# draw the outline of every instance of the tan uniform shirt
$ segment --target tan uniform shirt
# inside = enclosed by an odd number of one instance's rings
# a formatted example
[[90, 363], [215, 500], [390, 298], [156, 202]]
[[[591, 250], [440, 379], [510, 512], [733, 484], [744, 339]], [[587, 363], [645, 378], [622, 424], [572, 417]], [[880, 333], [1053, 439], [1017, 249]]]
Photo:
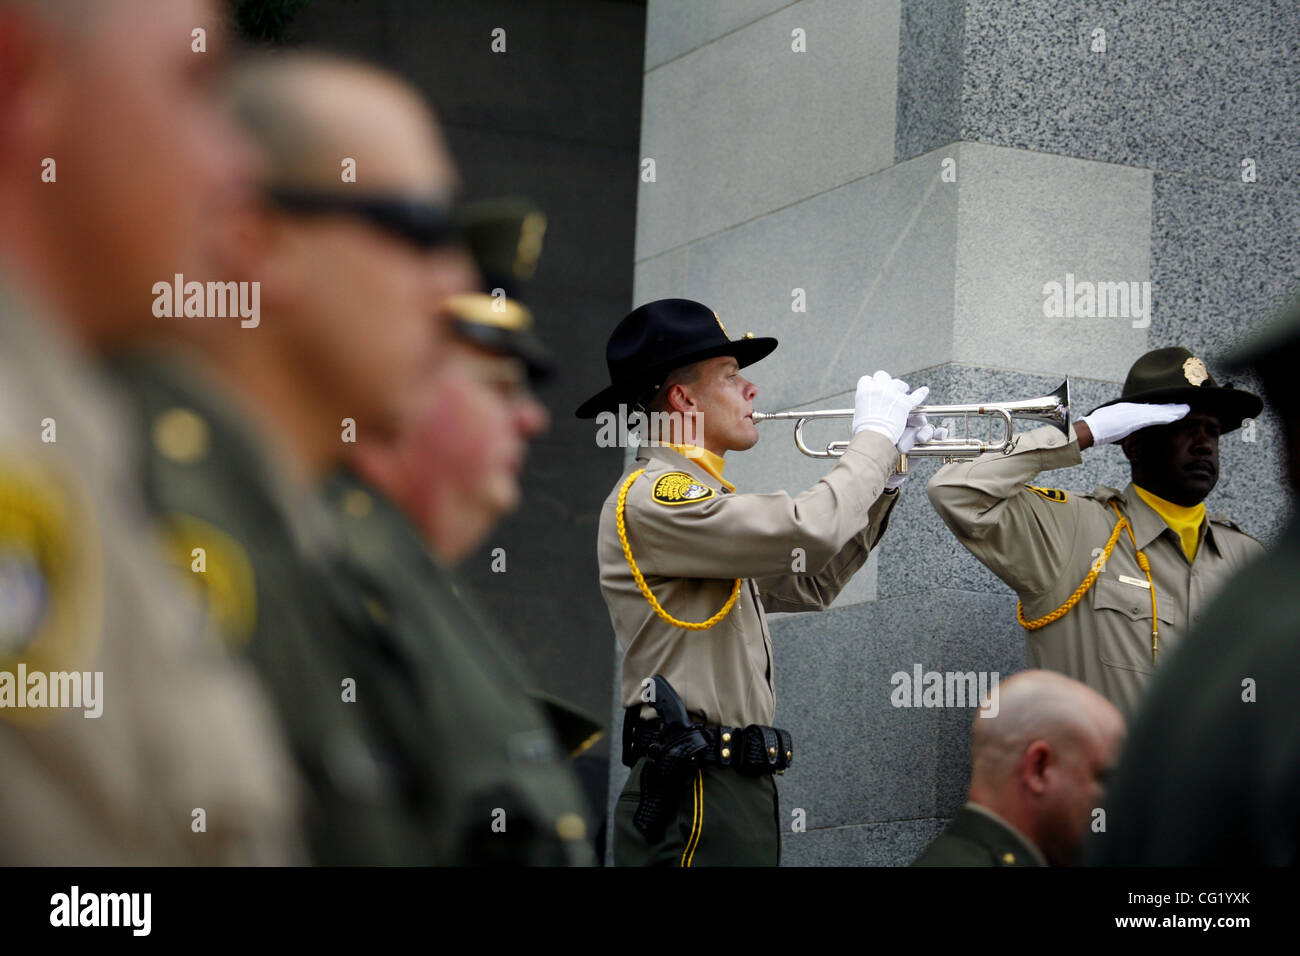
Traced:
[[296, 780], [281, 746], [277, 724], [252, 679], [206, 644], [197, 612], [185, 598], [185, 584], [164, 566], [150, 539], [138, 486], [126, 466], [134, 457], [116, 397], [56, 328], [33, 317], [0, 282], [0, 682], [35, 673], [100, 674], [98, 717], [83, 717], [86, 708], [19, 707], [0, 693], [0, 863], [65, 865], [280, 863], [297, 860]]
[[[1048, 426], [1022, 435], [1011, 455], [991, 454], [941, 468], [926, 487], [933, 505], [964, 546], [1018, 593], [1029, 621], [1044, 616], [1064, 603], [1089, 573], [1118, 521], [1111, 500], [1130, 521], [1137, 546], [1146, 552], [1155, 586], [1159, 637], [1159, 664], [1174, 651], [1228, 577], [1264, 549], [1225, 517], [1207, 514], [1194, 562], [1189, 563], [1176, 532], [1128, 486], [1123, 492], [1100, 485], [1092, 494], [1043, 493], [1026, 484], [1041, 471], [1079, 464], [1082, 458], [1072, 429], [1069, 438]], [[1133, 543], [1125, 530], [1088, 593], [1064, 617], [1037, 630], [1025, 631], [1029, 665], [1058, 671], [1083, 682], [1108, 698], [1127, 716], [1132, 715], [1152, 674], [1152, 605], [1146, 577], [1137, 562]]]
[[[639, 701], [642, 681], [660, 673], [670, 682], [693, 714], [715, 725], [773, 724], [774, 706], [771, 641], [765, 611], [824, 610], [866, 560], [883, 533], [898, 494], [881, 494], [899, 456], [887, 438], [866, 430], [855, 437], [836, 466], [812, 488], [793, 498], [788, 493], [733, 494], [697, 462], [666, 446], [646, 447], [603, 504], [598, 539], [601, 586], [623, 654], [621, 701], [625, 708]], [[646, 469], [630, 488], [626, 502], [626, 529], [632, 554], [656, 599], [672, 617], [693, 623], [707, 620], [725, 605], [737, 577], [743, 579], [737, 603], [723, 620], [705, 631], [675, 627], [659, 617], [637, 587], [619, 541], [615, 513], [620, 488], [633, 470]], [[654, 716], [647, 704], [642, 716]]]

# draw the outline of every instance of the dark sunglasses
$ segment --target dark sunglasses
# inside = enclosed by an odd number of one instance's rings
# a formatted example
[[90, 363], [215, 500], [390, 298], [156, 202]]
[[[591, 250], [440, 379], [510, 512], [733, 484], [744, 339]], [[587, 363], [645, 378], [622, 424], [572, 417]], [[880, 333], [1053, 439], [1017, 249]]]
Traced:
[[463, 231], [454, 205], [425, 200], [409, 199], [393, 196], [349, 196], [318, 192], [271, 189], [266, 192], [272, 202], [285, 211], [305, 215], [340, 214], [360, 218], [394, 236], [405, 240], [424, 250], [429, 250], [463, 243]]

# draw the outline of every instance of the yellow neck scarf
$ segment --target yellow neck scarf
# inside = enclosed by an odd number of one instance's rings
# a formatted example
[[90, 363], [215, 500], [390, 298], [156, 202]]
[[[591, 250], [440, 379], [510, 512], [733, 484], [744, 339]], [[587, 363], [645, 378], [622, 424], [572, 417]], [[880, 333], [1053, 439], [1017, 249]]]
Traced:
[[678, 444], [669, 444], [667, 445], [689, 459], [697, 463], [731, 492], [735, 492], [735, 486], [722, 477], [725, 464], [723, 457], [698, 446]]
[[1198, 549], [1200, 528], [1205, 518], [1206, 510], [1203, 501], [1191, 507], [1177, 505], [1157, 496], [1134, 484], [1134, 489], [1140, 498], [1152, 508], [1180, 537], [1183, 549], [1189, 561], [1193, 561]]

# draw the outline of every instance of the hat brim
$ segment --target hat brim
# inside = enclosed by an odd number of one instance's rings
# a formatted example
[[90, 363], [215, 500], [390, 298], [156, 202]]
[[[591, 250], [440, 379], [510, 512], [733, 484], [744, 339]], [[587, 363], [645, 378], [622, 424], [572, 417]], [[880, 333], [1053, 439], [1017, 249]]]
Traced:
[[535, 384], [550, 379], [554, 371], [554, 361], [550, 352], [534, 334], [525, 330], [512, 330], [470, 321], [457, 321], [455, 326], [457, 335], [486, 349], [519, 359], [525, 365], [530, 381]]
[[1182, 387], [1151, 390], [1117, 398], [1097, 406], [1089, 414], [1102, 408], [1121, 403], [1160, 404], [1172, 403], [1189, 404], [1193, 410], [1205, 411], [1216, 416], [1219, 420], [1223, 432], [1232, 431], [1240, 427], [1244, 419], [1257, 417], [1263, 409], [1263, 399], [1246, 391], [1229, 387], [1217, 387], [1209, 388], [1188, 386]]
[[582, 404], [575, 412], [576, 418], [591, 419], [604, 412], [613, 412], [635, 400], [638, 393], [672, 370], [697, 362], [724, 355], [733, 356], [741, 368], [754, 364], [776, 349], [779, 341], [771, 336], [737, 340], [697, 350], [690, 350], [642, 370], [635, 378], [609, 386]]

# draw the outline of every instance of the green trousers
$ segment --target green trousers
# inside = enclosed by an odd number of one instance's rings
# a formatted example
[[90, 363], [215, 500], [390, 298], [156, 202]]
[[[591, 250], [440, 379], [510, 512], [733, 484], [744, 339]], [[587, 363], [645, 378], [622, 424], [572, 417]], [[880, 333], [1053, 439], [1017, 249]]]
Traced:
[[641, 758], [633, 768], [615, 807], [613, 840], [614, 860], [616, 866], [778, 866], [780, 861], [781, 826], [776, 785], [771, 776], [747, 777], [730, 768], [705, 766], [693, 777], [680, 798], [676, 822], [668, 826], [662, 839], [651, 845], [634, 826], [633, 818], [639, 798], [640, 775], [645, 758]]

